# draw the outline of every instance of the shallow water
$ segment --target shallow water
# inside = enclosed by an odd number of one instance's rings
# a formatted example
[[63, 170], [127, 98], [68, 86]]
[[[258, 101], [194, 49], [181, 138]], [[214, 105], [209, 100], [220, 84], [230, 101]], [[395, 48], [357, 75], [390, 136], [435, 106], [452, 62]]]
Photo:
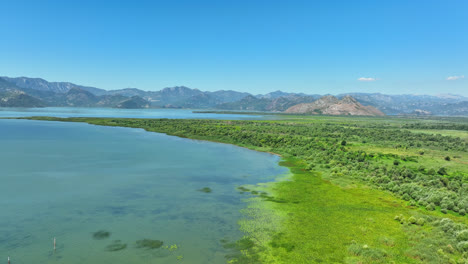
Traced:
[[[183, 256], [184, 263], [224, 263], [225, 251], [218, 240], [225, 238], [236, 240], [242, 236], [238, 229], [237, 221], [242, 217], [238, 210], [246, 206], [244, 200], [247, 196], [236, 191], [236, 186], [274, 180], [276, 176], [286, 173], [286, 169], [277, 165], [279, 157], [229, 145], [185, 139], [144, 131], [140, 129], [95, 126], [82, 123], [71, 123], [19, 120], [0, 120], [0, 259], [10, 256], [14, 264], [29, 263], [182, 263], [176, 257]], [[137, 248], [136, 241], [144, 238], [161, 240], [168, 246], [177, 244], [179, 249], [172, 251], [163, 248], [154, 250]], [[128, 246], [120, 251], [110, 252], [105, 250], [115, 239]], [[104, 230], [111, 232], [110, 237], [100, 240], [93, 239], [93, 232]], [[212, 193], [205, 193], [197, 190], [204, 187], [211, 187]], [[53, 251], [53, 237], [57, 237], [57, 250]]]
[[238, 120], [267, 120], [280, 118], [279, 116], [267, 115], [263, 115], [260, 113], [256, 115], [228, 114], [200, 113], [193, 113], [194, 110], [184, 109], [126, 109], [104, 108], [91, 108], [69, 107], [57, 107], [35, 108], [0, 108], [0, 117], [18, 117], [41, 116], [66, 117], [112, 117], [135, 118], [167, 118], [178, 119], [182, 118], [203, 119], [215, 119]]

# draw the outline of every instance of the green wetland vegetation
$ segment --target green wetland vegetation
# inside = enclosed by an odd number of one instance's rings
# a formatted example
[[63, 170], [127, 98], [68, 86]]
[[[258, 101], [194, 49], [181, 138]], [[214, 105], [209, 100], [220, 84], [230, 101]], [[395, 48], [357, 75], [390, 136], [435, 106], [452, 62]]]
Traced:
[[[225, 240], [220, 241], [231, 253], [226, 256], [228, 263], [468, 263], [468, 142], [468, 118], [407, 118], [391, 117], [379, 118], [318, 116], [312, 117], [291, 115], [274, 121], [175, 120], [171, 119], [75, 118], [34, 117], [29, 119], [58, 121], [83, 122], [97, 125], [131, 127], [187, 138], [228, 143], [260, 151], [275, 153], [282, 156], [282, 165], [290, 169], [291, 175], [274, 183], [237, 187], [239, 192], [246, 195], [249, 202], [239, 226], [246, 236], [236, 242]], [[150, 239], [140, 245], [160, 245]], [[210, 194], [211, 189], [207, 187], [199, 190]], [[116, 244], [115, 249], [123, 244]]]

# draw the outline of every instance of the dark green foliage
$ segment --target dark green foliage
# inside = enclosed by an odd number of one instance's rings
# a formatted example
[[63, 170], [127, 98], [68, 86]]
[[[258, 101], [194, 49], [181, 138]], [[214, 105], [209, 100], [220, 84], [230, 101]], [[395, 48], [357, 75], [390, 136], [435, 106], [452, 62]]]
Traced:
[[148, 239], [144, 239], [142, 240], [138, 240], [136, 243], [138, 248], [154, 249], [158, 249], [159, 248], [163, 245], [163, 241], [157, 240]]
[[110, 232], [103, 230], [98, 231], [93, 233], [93, 238], [97, 240], [100, 240], [105, 239], [109, 237], [110, 237], [111, 233]]
[[448, 156], [446, 156], [445, 159], [446, 161], [450, 161], [452, 159]]
[[436, 172], [440, 175], [447, 175], [448, 174], [446, 170], [447, 169], [443, 167], [441, 168]]

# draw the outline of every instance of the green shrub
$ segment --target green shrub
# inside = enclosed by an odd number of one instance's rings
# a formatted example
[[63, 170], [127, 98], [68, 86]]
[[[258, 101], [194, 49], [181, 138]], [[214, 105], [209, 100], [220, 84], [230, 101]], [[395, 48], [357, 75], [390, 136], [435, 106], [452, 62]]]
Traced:
[[430, 205], [429, 203], [426, 207], [426, 210], [432, 211], [435, 210], [435, 206], [432, 202]]
[[463, 252], [468, 252], [468, 241], [463, 241], [459, 243], [458, 242], [457, 247], [458, 249]]
[[440, 175], [447, 175], [448, 174], [446, 170], [447, 169], [443, 167], [441, 168], [436, 172]]
[[417, 225], [422, 226], [425, 224], [425, 220], [423, 218], [419, 218], [417, 221]]
[[408, 201], [412, 198], [406, 193], [402, 196], [402, 198], [403, 200]]
[[461, 231], [457, 234], [456, 239], [459, 241], [468, 241], [468, 229], [466, 229]]

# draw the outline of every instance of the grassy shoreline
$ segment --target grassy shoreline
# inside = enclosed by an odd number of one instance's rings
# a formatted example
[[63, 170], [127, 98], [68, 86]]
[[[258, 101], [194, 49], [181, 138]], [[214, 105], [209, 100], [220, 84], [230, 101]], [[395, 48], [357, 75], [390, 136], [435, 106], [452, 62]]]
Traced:
[[[312, 168], [307, 156], [297, 155], [295, 149], [287, 150], [272, 146], [260, 139], [256, 145], [243, 142], [236, 137], [245, 124], [252, 125], [261, 132], [268, 133], [260, 125], [287, 123], [294, 127], [294, 121], [263, 121], [249, 122], [245, 121], [157, 120], [106, 118], [58, 118], [36, 117], [30, 119], [75, 122], [85, 122], [97, 125], [133, 127], [185, 138], [231, 144], [258, 151], [273, 153], [284, 157], [280, 164], [291, 170], [290, 180], [276, 182], [267, 188], [247, 190], [254, 195], [252, 206], [256, 210], [247, 210], [251, 218], [241, 223], [241, 229], [249, 235], [237, 244], [231, 245], [238, 253], [229, 257], [230, 263], [458, 263], [464, 263], [465, 259], [463, 250], [450, 250], [458, 242], [441, 231], [438, 223], [444, 218], [450, 219], [460, 223], [467, 223], [466, 218], [453, 213], [445, 215], [437, 211], [427, 211], [423, 207], [408, 203], [386, 190], [371, 188], [361, 180], [343, 175], [343, 170], [333, 173], [329, 163]], [[347, 149], [360, 148], [357, 142], [350, 145]], [[274, 216], [275, 221], [267, 221], [267, 215]], [[411, 161], [402, 161], [406, 166], [413, 166]], [[386, 164], [385, 156], [377, 161]], [[332, 121], [337, 123], [343, 122], [341, 118]], [[204, 126], [209, 133], [199, 130]], [[461, 165], [456, 165], [458, 169], [466, 169]], [[418, 225], [415, 220], [427, 223]], [[322, 117], [312, 122], [321, 122]], [[248, 134], [250, 138], [257, 134]], [[298, 136], [296, 141], [304, 139]], [[371, 162], [371, 157], [365, 157]], [[162, 123], [166, 126], [158, 126]]]

